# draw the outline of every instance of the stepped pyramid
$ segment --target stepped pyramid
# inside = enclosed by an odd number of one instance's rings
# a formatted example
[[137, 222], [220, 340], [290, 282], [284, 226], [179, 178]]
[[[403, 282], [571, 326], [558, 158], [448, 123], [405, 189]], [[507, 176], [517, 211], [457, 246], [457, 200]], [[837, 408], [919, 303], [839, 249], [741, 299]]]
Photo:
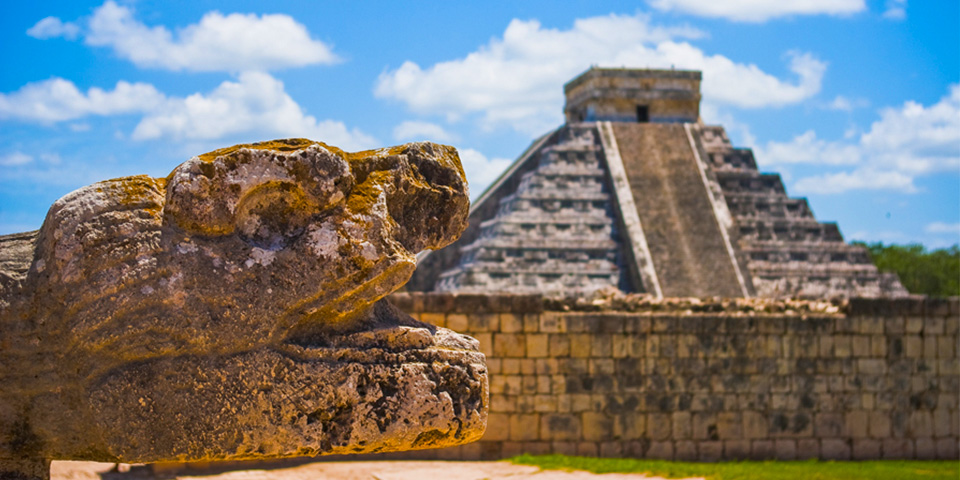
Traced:
[[440, 251], [423, 254], [407, 289], [429, 291], [582, 294], [612, 286], [627, 292], [645, 292], [657, 297], [726, 297], [813, 298], [906, 296], [906, 292], [895, 275], [879, 273], [863, 247], [846, 244], [836, 224], [817, 222], [805, 199], [788, 198], [779, 175], [759, 172], [751, 149], [733, 147], [722, 127], [703, 125], [699, 117], [701, 72], [691, 71], [592, 68], [566, 84], [566, 124], [536, 140], [472, 205], [469, 227], [458, 242]]

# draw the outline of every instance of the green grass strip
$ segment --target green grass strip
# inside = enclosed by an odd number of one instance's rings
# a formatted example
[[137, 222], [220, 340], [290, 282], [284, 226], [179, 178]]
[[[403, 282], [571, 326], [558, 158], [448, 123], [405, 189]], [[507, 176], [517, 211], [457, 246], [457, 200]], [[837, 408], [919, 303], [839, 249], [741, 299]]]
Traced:
[[659, 460], [602, 458], [549, 455], [536, 456], [524, 454], [507, 460], [517, 464], [536, 466], [546, 470], [578, 470], [596, 473], [641, 473], [673, 479], [692, 477], [703, 477], [713, 480], [900, 480], [912, 479], [933, 480], [960, 480], [960, 461], [919, 461], [897, 460], [863, 461], [747, 461], [708, 463], [680, 462]]

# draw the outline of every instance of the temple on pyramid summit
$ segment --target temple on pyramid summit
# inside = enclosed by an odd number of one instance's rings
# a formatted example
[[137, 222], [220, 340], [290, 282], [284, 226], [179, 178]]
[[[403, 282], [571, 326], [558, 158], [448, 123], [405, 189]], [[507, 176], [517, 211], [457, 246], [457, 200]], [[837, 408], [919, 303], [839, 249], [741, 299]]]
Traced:
[[895, 275], [878, 272], [863, 247], [846, 244], [836, 224], [817, 221], [805, 199], [788, 197], [779, 174], [759, 172], [751, 149], [732, 146], [722, 126], [704, 125], [699, 114], [701, 73], [697, 71], [591, 68], [565, 85], [565, 124], [537, 139], [472, 205], [468, 228], [459, 241], [443, 250], [422, 254], [408, 290], [422, 291], [542, 293], [549, 295], [585, 294], [612, 286], [626, 292], [642, 292], [658, 297], [756, 297], [779, 298], [889, 297], [908, 295]]

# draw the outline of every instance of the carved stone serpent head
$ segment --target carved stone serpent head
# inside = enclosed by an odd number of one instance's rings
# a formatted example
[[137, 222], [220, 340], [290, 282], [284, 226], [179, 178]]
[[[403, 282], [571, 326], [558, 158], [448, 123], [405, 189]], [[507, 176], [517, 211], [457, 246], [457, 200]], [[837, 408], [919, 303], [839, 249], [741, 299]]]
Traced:
[[[403, 285], [416, 268], [415, 253], [453, 243], [465, 227], [469, 205], [467, 187], [455, 148], [423, 142], [353, 154], [303, 138], [229, 147], [189, 159], [165, 178], [136, 176], [98, 182], [67, 195], [53, 204], [40, 232], [0, 238], [0, 256], [15, 258], [14, 251], [30, 251], [0, 275], [0, 358], [20, 368], [0, 371], [0, 381], [12, 387], [0, 394], [0, 470], [21, 460], [63, 458], [133, 461], [264, 457], [425, 447], [462, 442], [478, 437], [486, 420], [486, 376], [482, 358], [473, 339], [419, 323], [378, 300]], [[148, 430], [131, 434], [132, 425]]]

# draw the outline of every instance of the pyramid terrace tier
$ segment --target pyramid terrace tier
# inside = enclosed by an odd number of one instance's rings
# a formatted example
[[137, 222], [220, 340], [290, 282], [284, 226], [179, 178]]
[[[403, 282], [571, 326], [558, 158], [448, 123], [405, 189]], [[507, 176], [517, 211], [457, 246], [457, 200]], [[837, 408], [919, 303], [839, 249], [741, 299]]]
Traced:
[[611, 237], [614, 233], [613, 224], [607, 219], [598, 217], [591, 219], [579, 219], [568, 221], [553, 221], [549, 222], [509, 218], [501, 219], [497, 218], [484, 222], [481, 227], [480, 238], [507, 237], [529, 238], [534, 237], [550, 237], [561, 240], [570, 239], [575, 239], [579, 241], [601, 239], [612, 242]]
[[[462, 252], [466, 254], [479, 249], [490, 249], [494, 248], [511, 250], [518, 249], [528, 249], [549, 250], [551, 255], [556, 254], [561, 255], [565, 252], [579, 252], [590, 253], [601, 250], [606, 251], [615, 251], [618, 246], [616, 242], [609, 238], [583, 238], [573, 242], [566, 238], [547, 238], [532, 235], [528, 237], [510, 237], [506, 238], [499, 236], [488, 237], [479, 239], [469, 245], [462, 248]], [[469, 262], [469, 257], [464, 256], [464, 262]]]
[[521, 183], [533, 177], [542, 177], [549, 181], [557, 181], [576, 182], [581, 177], [585, 177], [593, 181], [604, 178], [605, 171], [596, 164], [566, 164], [552, 163], [540, 167], [536, 170], [522, 175]]
[[801, 198], [775, 197], [747, 193], [745, 194], [734, 194], [726, 195], [726, 203], [732, 215], [742, 222], [752, 220], [764, 219], [774, 221], [778, 219], [814, 219], [813, 214], [806, 199]]
[[715, 171], [720, 172], [733, 171], [731, 172], [744, 171], [757, 171], [757, 164], [752, 150], [744, 148], [737, 148], [718, 151], [708, 152], [708, 158], [710, 162], [710, 167]]
[[489, 265], [490, 268], [458, 268], [445, 272], [441, 277], [441, 283], [449, 287], [456, 285], [477, 285], [479, 280], [489, 278], [498, 279], [498, 283], [503, 284], [503, 277], [508, 275], [516, 277], [514, 284], [519, 285], [526, 284], [522, 277], [529, 276], [537, 276], [551, 281], [560, 280], [550, 284], [551, 288], [539, 293], [554, 294], [563, 294], [566, 288], [582, 285], [595, 285], [594, 280], [583, 280], [603, 278], [612, 279], [606, 285], [615, 284], [620, 274], [619, 269], [606, 265], [593, 265], [588, 268], [550, 268], [540, 265]]
[[879, 273], [874, 269], [871, 270], [852, 268], [848, 270], [829, 269], [819, 270], [796, 270], [774, 269], [753, 272], [754, 283], [758, 296], [770, 298], [804, 298], [809, 299], [847, 297], [901, 297], [909, 295], [894, 275]]
[[542, 155], [539, 168], [543, 169], [541, 173], [548, 174], [556, 172], [561, 173], [571, 173], [575, 174], [583, 171], [593, 173], [598, 166], [595, 152], [591, 151], [576, 155], [569, 153], [562, 154], [554, 153], [547, 155]]
[[590, 158], [590, 153], [595, 153], [600, 151], [599, 145], [596, 143], [594, 135], [590, 128], [580, 127], [570, 129], [571, 135], [562, 140], [558, 143], [544, 147], [541, 151], [542, 157], [550, 157], [554, 155], [568, 155], [583, 160]]
[[877, 270], [870, 265], [843, 263], [837, 262], [825, 264], [819, 264], [808, 262], [787, 262], [783, 263], [751, 262], [750, 267], [753, 274], [760, 277], [773, 276], [788, 276], [812, 277], [823, 276], [855, 276], [863, 278], [877, 278], [879, 274]]
[[455, 270], [444, 273], [437, 285], [437, 291], [455, 291], [463, 293], [485, 293], [493, 290], [521, 294], [567, 294], [593, 291], [616, 284], [620, 276], [619, 272], [606, 273], [591, 273], [577, 272], [565, 273], [559, 272], [537, 273], [526, 270], [520, 270], [509, 272], [463, 272]]
[[737, 218], [740, 240], [752, 244], [758, 241], [803, 242], [843, 242], [843, 237], [835, 223], [820, 223], [813, 219], [769, 221], [747, 221]]
[[603, 189], [603, 171], [596, 168], [593, 172], [578, 172], [574, 174], [567, 174], [559, 173], [545, 174], [539, 171], [525, 176], [521, 181], [518, 193], [544, 196], [566, 196], [575, 195], [580, 192], [587, 193], [600, 193]]
[[570, 249], [543, 248], [510, 246], [504, 247], [482, 246], [463, 253], [464, 262], [455, 271], [490, 271], [512, 273], [527, 271], [538, 273], [560, 272], [565, 273], [589, 273], [602, 272], [615, 273], [619, 270], [616, 264], [617, 254], [615, 250], [602, 248]]
[[699, 124], [694, 127], [697, 132], [698, 140], [707, 152], [724, 151], [729, 150], [734, 148], [724, 128], [718, 125], [705, 125]]
[[807, 266], [814, 264], [833, 264], [873, 266], [868, 254], [862, 247], [838, 242], [827, 244], [820, 242], [791, 242], [787, 244], [780, 242], [756, 242], [744, 247], [744, 252], [751, 263], [751, 268], [768, 263], [785, 263]]
[[[587, 227], [594, 228], [598, 225], [609, 225], [613, 223], [613, 219], [606, 215], [600, 210], [592, 210], [588, 212], [583, 212], [571, 210], [547, 211], [536, 209], [510, 211], [508, 215], [503, 215], [486, 220], [480, 223], [481, 233], [489, 227], [500, 224], [518, 224], [557, 225], [560, 230], [566, 229], [565, 225], [570, 225], [574, 228]], [[597, 215], [589, 215], [584, 213], [594, 213]]]
[[[597, 252], [544, 250], [526, 249], [496, 249], [490, 250], [482, 249], [476, 252], [478, 257], [471, 257], [470, 262], [460, 266], [457, 270], [464, 272], [537, 273], [565, 273], [569, 274], [586, 273], [617, 273], [619, 269], [613, 259], [616, 255], [611, 256], [610, 252], [602, 251]], [[597, 255], [597, 259], [588, 257], [588, 253]], [[513, 258], [509, 255], [518, 255]], [[565, 258], [564, 254], [570, 255]]]
[[599, 150], [595, 147], [578, 147], [569, 149], [557, 149], [552, 147], [547, 150], [540, 152], [538, 166], [535, 172], [543, 174], [580, 174], [581, 172], [589, 174], [596, 174], [598, 169], [602, 173], [598, 156]]
[[607, 214], [608, 205], [610, 200], [609, 195], [604, 193], [584, 193], [572, 196], [567, 196], [552, 192], [535, 192], [512, 195], [504, 198], [497, 213], [508, 214], [512, 212], [535, 210], [541, 210], [547, 212], [575, 212], [590, 216], [594, 215], [598, 216]]
[[522, 183], [532, 177], [547, 177], [551, 180], [557, 180], [572, 181], [575, 179], [567, 177], [587, 177], [595, 181], [596, 178], [603, 178], [605, 172], [597, 162], [589, 163], [554, 162], [542, 164], [535, 170], [526, 173], [520, 178]]
[[786, 196], [786, 191], [779, 174], [761, 173], [754, 171], [742, 170], [744, 171], [719, 171], [715, 172], [718, 181], [724, 193], [749, 193], [761, 195], [769, 195], [774, 196], [781, 195]]
[[[515, 194], [504, 197], [501, 203], [507, 203], [516, 201], [535, 200], [554, 200], [596, 202], [602, 202], [604, 206], [610, 198], [609, 194], [603, 191], [575, 190], [570, 190], [566, 191], [543, 188], [531, 188], [524, 191], [519, 191]], [[601, 207], [601, 203], [597, 203], [596, 207]]]

